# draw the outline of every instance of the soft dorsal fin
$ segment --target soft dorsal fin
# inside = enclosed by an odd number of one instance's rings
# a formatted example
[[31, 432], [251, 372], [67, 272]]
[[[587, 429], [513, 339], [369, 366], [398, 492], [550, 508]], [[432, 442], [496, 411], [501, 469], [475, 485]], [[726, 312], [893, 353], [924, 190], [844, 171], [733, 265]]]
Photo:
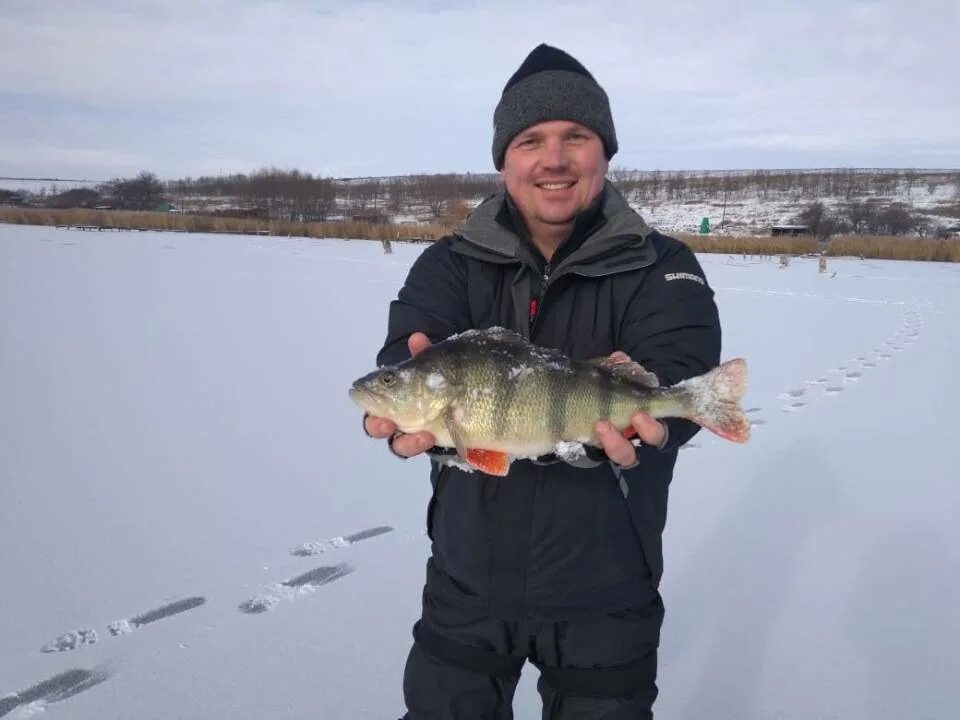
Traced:
[[608, 357], [602, 357], [589, 360], [588, 362], [609, 372], [616, 377], [625, 381], [648, 388], [655, 388], [660, 387], [659, 379], [654, 373], [645, 369], [641, 364], [631, 361], [614, 360]]

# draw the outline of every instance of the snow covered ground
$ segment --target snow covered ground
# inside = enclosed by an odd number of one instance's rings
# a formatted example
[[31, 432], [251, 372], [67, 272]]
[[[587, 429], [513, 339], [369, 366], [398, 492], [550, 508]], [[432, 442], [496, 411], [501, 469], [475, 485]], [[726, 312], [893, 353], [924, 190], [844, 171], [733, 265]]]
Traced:
[[[395, 245], [391, 256], [378, 243], [150, 233], [92, 233], [0, 225], [0, 717], [119, 718], [397, 718], [402, 712], [401, 673], [418, 609], [428, 546], [423, 527], [428, 491], [426, 460], [398, 461], [359, 431], [359, 412], [347, 398], [348, 383], [371, 367], [385, 329], [386, 308], [422, 246]], [[832, 259], [822, 275], [814, 260], [794, 259], [787, 269], [757, 258], [701, 256], [717, 295], [725, 330], [724, 357], [746, 356], [752, 373], [746, 405], [755, 424], [752, 443], [740, 447], [701, 433], [680, 455], [665, 538], [667, 616], [662, 644], [658, 717], [672, 719], [935, 719], [956, 717], [960, 703], [960, 474], [957, 469], [957, 408], [960, 403], [960, 266]], [[518, 719], [540, 717], [533, 670], [525, 672], [515, 701]]]

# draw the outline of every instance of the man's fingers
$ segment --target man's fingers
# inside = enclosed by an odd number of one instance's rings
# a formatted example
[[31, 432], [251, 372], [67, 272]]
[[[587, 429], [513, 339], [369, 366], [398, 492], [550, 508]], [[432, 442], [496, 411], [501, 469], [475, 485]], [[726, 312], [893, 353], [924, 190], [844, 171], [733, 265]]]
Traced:
[[432, 344], [428, 336], [421, 332], [416, 332], [411, 334], [408, 340], [408, 347], [412, 356], [415, 356], [427, 348]]
[[388, 438], [396, 432], [396, 425], [391, 421], [387, 419], [367, 415], [364, 420], [364, 428], [368, 435], [379, 439]]
[[636, 462], [636, 452], [634, 446], [619, 432], [609, 423], [603, 421], [599, 421], [595, 424], [594, 431], [606, 454], [613, 462], [625, 466], [633, 466]]
[[622, 351], [614, 351], [609, 357], [609, 361], [614, 363], [618, 363], [631, 362], [631, 357]]
[[393, 440], [392, 449], [396, 454], [406, 457], [411, 457], [424, 452], [435, 445], [435, 439], [431, 432], [419, 432], [408, 434], [400, 434]]
[[657, 420], [646, 414], [641, 412], [636, 412], [631, 418], [631, 423], [636, 431], [639, 438], [645, 444], [660, 447], [663, 443], [665, 436], [665, 430], [663, 425]]

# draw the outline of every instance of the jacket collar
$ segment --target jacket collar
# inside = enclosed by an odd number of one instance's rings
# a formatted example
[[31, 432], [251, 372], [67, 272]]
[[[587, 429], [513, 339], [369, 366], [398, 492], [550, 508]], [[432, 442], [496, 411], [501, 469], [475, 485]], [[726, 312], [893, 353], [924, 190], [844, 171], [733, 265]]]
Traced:
[[[554, 272], [575, 267], [578, 273], [588, 275], [603, 275], [639, 266], [652, 263], [656, 253], [646, 239], [653, 231], [629, 205], [619, 191], [608, 181], [595, 202], [576, 217], [571, 235], [559, 248], [554, 265]], [[501, 191], [483, 201], [469, 216], [465, 225], [454, 233], [456, 240], [452, 249], [463, 254], [496, 263], [517, 262], [536, 268], [542, 265], [543, 259], [530, 240], [525, 226], [506, 192]], [[630, 251], [615, 259], [608, 258], [611, 252], [627, 245]], [[600, 262], [606, 258], [611, 261], [606, 263]]]

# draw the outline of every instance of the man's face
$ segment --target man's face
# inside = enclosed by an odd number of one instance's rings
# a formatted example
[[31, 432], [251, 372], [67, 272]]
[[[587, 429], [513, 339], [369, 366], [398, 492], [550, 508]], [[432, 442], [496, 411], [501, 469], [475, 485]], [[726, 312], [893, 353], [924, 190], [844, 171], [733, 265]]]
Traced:
[[570, 224], [578, 212], [589, 206], [603, 188], [608, 165], [601, 139], [596, 133], [584, 126], [572, 121], [546, 121], [527, 128], [512, 139], [506, 151], [500, 177], [534, 236], [545, 226], [561, 226]]

